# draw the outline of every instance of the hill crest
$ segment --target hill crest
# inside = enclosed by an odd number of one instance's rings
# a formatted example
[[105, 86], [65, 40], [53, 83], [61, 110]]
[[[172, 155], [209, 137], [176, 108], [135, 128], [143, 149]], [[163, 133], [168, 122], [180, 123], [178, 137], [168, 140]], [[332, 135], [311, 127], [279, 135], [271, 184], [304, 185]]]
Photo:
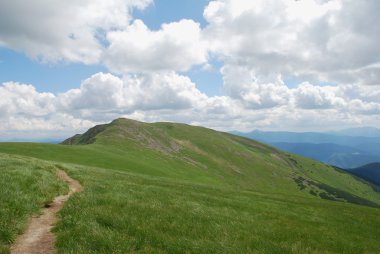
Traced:
[[[312, 195], [325, 199], [363, 204], [373, 206], [379, 206], [371, 201], [364, 199], [365, 195], [355, 191], [351, 185], [361, 185], [366, 183], [359, 183], [348, 174], [337, 170], [329, 166], [303, 157], [280, 151], [275, 148], [250, 139], [201, 127], [192, 126], [184, 124], [163, 122], [151, 123], [146, 123], [128, 119], [119, 118], [110, 123], [96, 126], [82, 134], [76, 135], [66, 140], [63, 144], [75, 146], [85, 145], [92, 149], [100, 149], [114, 153], [127, 154], [133, 157], [134, 163], [141, 164], [143, 160], [151, 160], [153, 164], [152, 170], [157, 170], [176, 175], [182, 172], [197, 178], [205, 178], [215, 182], [227, 182], [234, 186], [238, 186], [251, 190], [263, 190], [273, 192], [277, 192], [284, 188], [305, 194]], [[158, 169], [161, 162], [163, 168]]]

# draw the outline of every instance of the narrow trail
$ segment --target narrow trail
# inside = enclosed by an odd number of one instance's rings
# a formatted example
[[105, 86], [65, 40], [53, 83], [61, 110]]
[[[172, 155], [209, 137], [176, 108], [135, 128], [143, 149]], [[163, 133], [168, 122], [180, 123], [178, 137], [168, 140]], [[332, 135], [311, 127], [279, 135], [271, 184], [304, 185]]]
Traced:
[[47, 207], [43, 209], [41, 216], [35, 217], [32, 218], [25, 232], [21, 235], [18, 238], [11, 248], [11, 254], [50, 254], [55, 253], [54, 242], [55, 244], [55, 236], [51, 231], [55, 224], [57, 220], [57, 214], [62, 208], [64, 204], [69, 198], [72, 195], [76, 192], [79, 192], [83, 189], [79, 182], [73, 179], [69, 176], [62, 170], [58, 170], [58, 177], [67, 182], [69, 186], [69, 190], [68, 194], [55, 197], [54, 201]]

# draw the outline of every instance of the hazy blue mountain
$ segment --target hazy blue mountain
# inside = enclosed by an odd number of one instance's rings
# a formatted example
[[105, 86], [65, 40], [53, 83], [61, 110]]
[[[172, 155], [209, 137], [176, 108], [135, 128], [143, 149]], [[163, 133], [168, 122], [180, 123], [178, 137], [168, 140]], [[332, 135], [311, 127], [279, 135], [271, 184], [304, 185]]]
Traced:
[[[359, 145], [368, 144], [380, 144], [380, 137], [372, 137], [350, 136], [346, 136], [339, 134], [324, 133], [312, 132], [282, 132], [262, 131], [256, 130], [248, 133], [236, 132], [232, 132], [234, 133], [246, 137], [252, 138], [263, 142], [270, 143], [286, 142], [287, 143], [312, 143], [317, 144], [326, 143], [330, 143], [353, 147], [355, 148]], [[380, 153], [380, 149], [378, 152]]]
[[362, 151], [363, 151], [380, 156], [380, 143], [364, 143], [356, 145], [356, 148]]
[[282, 142], [278, 143], [269, 143], [272, 145], [280, 149], [324, 162], [325, 163], [336, 166], [342, 168], [353, 168], [361, 166], [370, 163], [376, 162], [380, 162], [380, 157], [362, 150], [356, 148], [329, 143], [316, 144], [308, 143], [289, 143]]
[[[375, 162], [380, 162], [380, 137], [376, 136], [379, 129], [373, 128], [357, 128], [353, 129], [348, 129], [341, 131], [327, 133], [309, 132], [286, 132], [262, 131], [256, 130], [248, 133], [232, 132], [235, 134], [254, 139], [274, 146], [280, 149], [305, 156], [342, 168], [355, 168], [367, 164]], [[365, 135], [363, 136], [354, 136], [355, 133]]]
[[369, 127], [361, 127], [357, 128], [351, 128], [338, 131], [331, 132], [331, 134], [335, 134], [349, 136], [371, 137], [380, 137], [380, 130], [379, 128]]
[[22, 143], [26, 142], [41, 143], [58, 144], [62, 142], [63, 140], [64, 139], [52, 138], [43, 138], [39, 139], [27, 138], [11, 138], [13, 139], [5, 138], [0, 138], [0, 142], [16, 142], [14, 143], [22, 142]]
[[357, 168], [351, 169], [350, 172], [364, 179], [374, 183], [378, 185], [380, 185], [380, 163], [372, 163]]

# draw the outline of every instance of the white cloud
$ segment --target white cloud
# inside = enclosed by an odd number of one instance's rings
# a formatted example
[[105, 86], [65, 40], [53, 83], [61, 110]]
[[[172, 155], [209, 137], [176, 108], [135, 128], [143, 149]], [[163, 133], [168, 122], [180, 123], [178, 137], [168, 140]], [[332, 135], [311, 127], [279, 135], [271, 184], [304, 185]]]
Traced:
[[24, 53], [30, 57], [45, 62], [52, 62], [63, 61], [90, 64], [100, 63], [108, 67], [111, 71], [120, 73], [137, 72], [147, 72], [161, 70], [169, 71], [176, 70], [185, 71], [197, 64], [207, 63], [207, 49], [206, 44], [201, 37], [200, 25], [192, 20], [183, 20], [162, 25], [161, 29], [154, 31], [150, 30], [141, 20], [133, 20], [129, 13], [132, 8], [144, 8], [154, 1], [152, 0], [114, 0], [106, 1], [98, 0], [92, 1], [88, 0], [82, 1], [63, 1], [54, 0], [50, 1], [38, 0], [29, 3], [19, 0], [0, 2], [0, 46], [10, 48]]
[[280, 76], [267, 78], [262, 76], [258, 77], [255, 72], [243, 66], [226, 65], [222, 68], [222, 72], [224, 79], [224, 88], [226, 95], [239, 100], [249, 108], [253, 109], [270, 108], [283, 105], [288, 103], [290, 98], [290, 93], [288, 88], [281, 79]]
[[216, 0], [210, 2], [203, 14], [209, 23], [203, 34], [210, 41], [211, 49], [214, 53], [220, 55], [227, 65], [243, 66], [251, 71], [255, 72], [257, 76], [269, 76], [275, 74], [280, 74], [284, 77], [295, 76], [307, 81], [326, 81], [338, 83], [347, 83], [378, 84], [378, 65], [380, 61], [380, 54], [378, 44], [380, 40], [380, 30], [376, 24], [380, 23], [380, 17], [376, 12], [380, 7], [380, 1], [330, 0], [326, 1], [308, 0], [295, 1], [283, 0], [260, 0], [256, 1]]
[[372, 116], [376, 115], [380, 115], [380, 105], [379, 103], [371, 102], [365, 102], [359, 99], [355, 99], [349, 102], [349, 112], [367, 115], [372, 115]]
[[98, 73], [83, 81], [80, 88], [76, 89], [73, 89], [59, 95], [59, 100], [62, 107], [68, 112], [73, 111], [71, 112], [78, 111], [84, 109], [92, 109], [93, 111], [97, 111], [108, 110], [114, 108], [119, 108], [125, 106], [127, 106], [124, 100], [123, 81], [117, 77], [110, 74]]
[[0, 116], [24, 115], [38, 116], [42, 115], [46, 115], [55, 110], [53, 103], [55, 96], [50, 93], [41, 93], [37, 92], [35, 88], [31, 85], [29, 85], [11, 82], [7, 82], [0, 86]]
[[110, 44], [104, 54], [105, 63], [110, 69], [120, 73], [137, 72], [146, 72], [166, 70], [179, 70], [184, 71], [189, 69], [192, 65], [205, 63], [207, 60], [207, 52], [206, 43], [202, 41], [201, 34], [201, 30], [199, 24], [191, 20], [182, 20], [178, 22], [163, 24], [160, 30], [156, 31], [152, 31], [140, 20], [136, 20], [124, 30], [113, 31], [107, 34], [107, 39]]
[[304, 109], [339, 109], [346, 106], [346, 100], [338, 96], [337, 93], [340, 87], [324, 86], [326, 87], [316, 86], [306, 82], [301, 84], [297, 89], [294, 89], [294, 98], [297, 106]]
[[85, 119], [107, 120], [118, 117], [121, 114], [127, 114], [139, 110], [149, 111], [154, 110], [173, 109], [171, 110], [189, 109], [195, 107], [203, 101], [207, 99], [206, 95], [202, 94], [191, 81], [188, 77], [179, 75], [172, 72], [161, 73], [134, 75], [127, 75], [122, 78], [117, 77], [111, 74], [98, 73], [83, 81], [79, 89], [73, 89], [59, 95], [57, 99], [61, 108], [64, 112], [72, 114]]
[[143, 8], [149, 4], [152, 0], [110, 0], [106, 1], [98, 0], [68, 1], [52, 0], [48, 1], [42, 0], [27, 1], [17, 0], [10, 1], [0, 1], [0, 46], [6, 47], [26, 53], [30, 57], [39, 59], [43, 61], [61, 61], [80, 62], [88, 64], [98, 62], [101, 56], [103, 49], [102, 42], [105, 33], [110, 30], [115, 29], [122, 29], [128, 25], [131, 18], [129, 12], [131, 8]]
[[[374, 92], [368, 86], [366, 90], [361, 85], [319, 86], [306, 83], [291, 89], [282, 84], [280, 78], [277, 84], [264, 84], [258, 91], [254, 100], [246, 94], [250, 95], [249, 88], [238, 96], [216, 96], [210, 97], [200, 92], [188, 77], [171, 72], [151, 74], [129, 75], [118, 77], [108, 73], [98, 73], [83, 81], [80, 88], [70, 90], [60, 94], [40, 93], [31, 85], [8, 82], [0, 86], [0, 97], [4, 98], [0, 103], [0, 120], [2, 124], [0, 128], [0, 139], [15, 137], [26, 137], [30, 135], [34, 137], [58, 137], [63, 138], [83, 131], [94, 124], [106, 122], [119, 117], [130, 117], [145, 121], [174, 121], [206, 126], [221, 130], [251, 130], [257, 128], [277, 130], [291, 129], [296, 130], [310, 130], [332, 128], [342, 126], [356, 126], [362, 124], [376, 126], [380, 124], [380, 103], [377, 96], [379, 92]], [[246, 82], [253, 82], [248, 78]], [[255, 84], [252, 89], [257, 89]]]
[[43, 93], [39, 92], [31, 85], [10, 82], [0, 85], [0, 119], [1, 123], [0, 128], [0, 140], [26, 139], [29, 140], [35, 139], [54, 138], [62, 138], [71, 135], [77, 131], [81, 131], [92, 126], [94, 122], [80, 119], [59, 111], [57, 105], [58, 97], [51, 93]]

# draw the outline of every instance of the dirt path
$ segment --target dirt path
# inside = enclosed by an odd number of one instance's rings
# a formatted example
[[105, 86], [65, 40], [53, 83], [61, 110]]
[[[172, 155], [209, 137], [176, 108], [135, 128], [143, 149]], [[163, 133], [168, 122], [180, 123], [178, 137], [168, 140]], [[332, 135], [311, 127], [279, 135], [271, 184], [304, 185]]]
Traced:
[[69, 176], [62, 170], [58, 170], [58, 177], [68, 183], [69, 187], [69, 193], [61, 196], [57, 196], [49, 207], [43, 209], [43, 212], [41, 216], [32, 218], [25, 232], [21, 235], [18, 238], [14, 244], [11, 248], [11, 254], [48, 254], [55, 253], [54, 245], [55, 241], [55, 236], [51, 231], [55, 224], [57, 220], [57, 212], [59, 212], [63, 206], [63, 205], [69, 198], [73, 194], [82, 190], [82, 187], [79, 182], [73, 179]]

